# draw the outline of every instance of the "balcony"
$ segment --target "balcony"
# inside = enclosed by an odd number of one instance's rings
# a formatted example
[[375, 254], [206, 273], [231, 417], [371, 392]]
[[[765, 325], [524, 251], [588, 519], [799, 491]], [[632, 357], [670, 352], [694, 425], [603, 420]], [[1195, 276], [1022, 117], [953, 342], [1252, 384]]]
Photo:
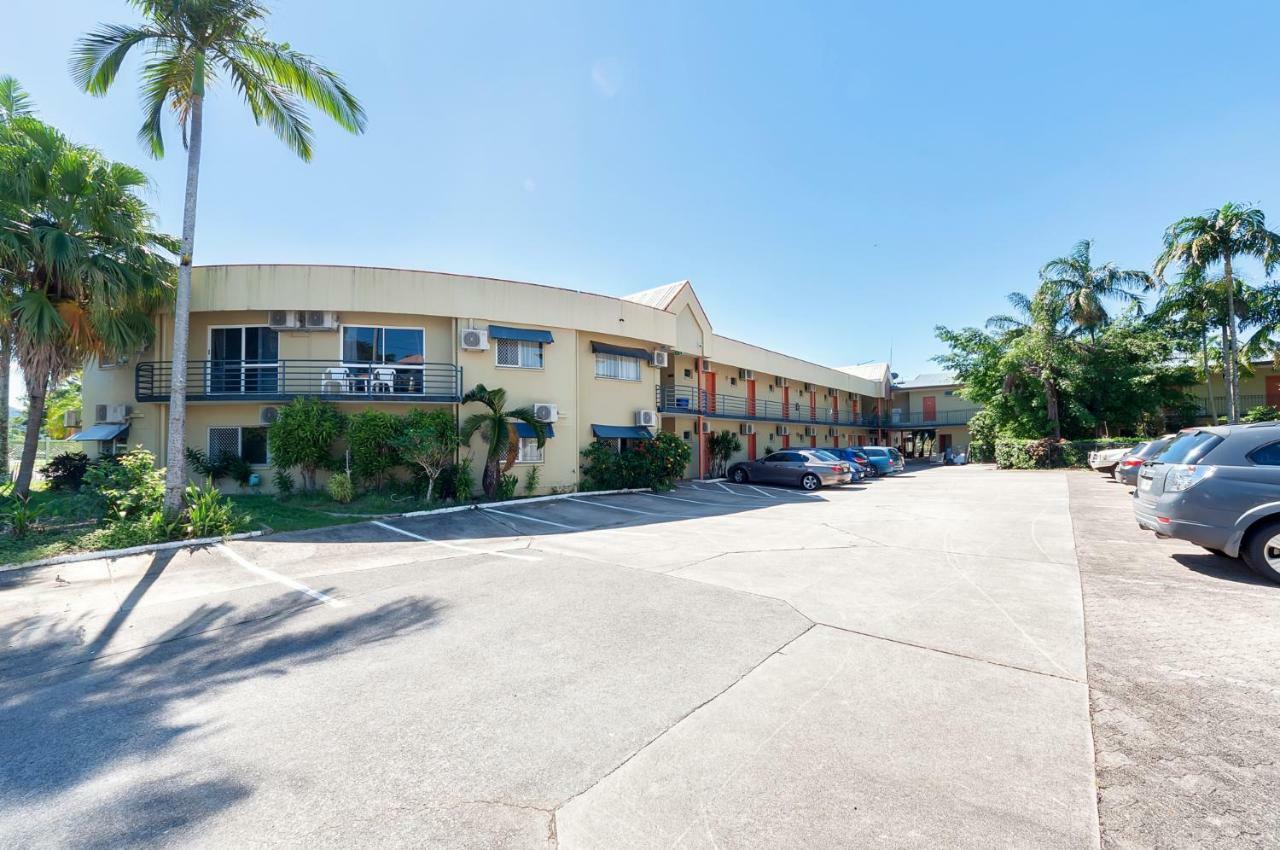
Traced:
[[[190, 401], [249, 401], [282, 402], [306, 395], [334, 401], [382, 401], [436, 403], [458, 403], [462, 393], [462, 371], [460, 367], [444, 363], [359, 363], [324, 360], [291, 360], [268, 363], [223, 360], [187, 362], [186, 398]], [[171, 361], [139, 363], [135, 370], [135, 397], [138, 402], [166, 402], [171, 397], [173, 374]]]
[[[1256, 395], [1242, 395], [1239, 414], [1243, 415], [1256, 406], [1264, 406], [1267, 398], [1262, 394]], [[1226, 417], [1228, 409], [1226, 395], [1214, 396], [1214, 408], [1219, 417]], [[1208, 397], [1201, 396], [1195, 400], [1199, 404], [1198, 417], [1210, 417], [1210, 407]]]
[[657, 388], [656, 403], [660, 413], [681, 414], [738, 420], [896, 429], [965, 425], [980, 408], [937, 412], [927, 418], [923, 412], [897, 414], [860, 414], [849, 411], [810, 407], [803, 403], [793, 403], [787, 406], [776, 400], [757, 400], [721, 394], [709, 395], [706, 391], [687, 386], [661, 386]]
[[893, 429], [926, 428], [941, 426], [954, 426], [967, 424], [970, 419], [982, 408], [969, 408], [961, 410], [939, 411], [931, 415], [927, 415], [923, 412], [913, 412], [881, 417], [878, 427], [883, 427]]

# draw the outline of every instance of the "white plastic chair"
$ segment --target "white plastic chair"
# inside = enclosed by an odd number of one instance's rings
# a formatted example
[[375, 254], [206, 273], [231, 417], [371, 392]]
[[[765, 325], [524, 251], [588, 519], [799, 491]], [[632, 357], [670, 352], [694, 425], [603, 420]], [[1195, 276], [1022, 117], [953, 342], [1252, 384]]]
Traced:
[[390, 368], [378, 368], [373, 370], [373, 375], [371, 389], [372, 392], [381, 392], [390, 393], [394, 392], [395, 370]]
[[330, 367], [325, 370], [322, 385], [322, 392], [335, 391], [341, 393], [351, 393], [351, 382], [348, 370], [342, 367]]

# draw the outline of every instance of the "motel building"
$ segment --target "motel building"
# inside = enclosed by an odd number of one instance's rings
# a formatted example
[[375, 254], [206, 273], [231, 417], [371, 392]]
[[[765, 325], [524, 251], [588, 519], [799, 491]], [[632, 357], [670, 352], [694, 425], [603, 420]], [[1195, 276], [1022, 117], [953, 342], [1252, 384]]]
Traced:
[[961, 386], [950, 373], [926, 373], [907, 380], [893, 382], [890, 415], [884, 427], [892, 436], [886, 444], [895, 445], [907, 458], [928, 457], [940, 459], [948, 450], [967, 453], [969, 442], [968, 422], [982, 407], [960, 396]]
[[[693, 453], [687, 477], [705, 477], [711, 465], [705, 447], [708, 434], [728, 429], [740, 435], [742, 449], [733, 460], [759, 457], [782, 448], [885, 444], [891, 387], [888, 363], [834, 369], [716, 334], [689, 281], [679, 282], [621, 298], [537, 284], [413, 270], [309, 265], [226, 265], [194, 269], [186, 391], [188, 402], [186, 445], [213, 455], [237, 453], [258, 471], [264, 492], [272, 489], [266, 432], [281, 406], [300, 396], [327, 399], [349, 414], [368, 407], [404, 415], [411, 407], [451, 409], [460, 419], [469, 412], [460, 397], [476, 384], [507, 389], [509, 408], [531, 405], [548, 427], [546, 446], [539, 450], [528, 426], [516, 426], [515, 474], [528, 464], [540, 464], [540, 491], [580, 485], [580, 452], [594, 440], [611, 440], [621, 451], [663, 429], [688, 442]], [[172, 316], [157, 314], [155, 343], [135, 357], [113, 363], [90, 363], [84, 375], [78, 438], [92, 456], [142, 445], [166, 464], [168, 404], [172, 385]], [[485, 448], [478, 436], [468, 449], [479, 479]]]

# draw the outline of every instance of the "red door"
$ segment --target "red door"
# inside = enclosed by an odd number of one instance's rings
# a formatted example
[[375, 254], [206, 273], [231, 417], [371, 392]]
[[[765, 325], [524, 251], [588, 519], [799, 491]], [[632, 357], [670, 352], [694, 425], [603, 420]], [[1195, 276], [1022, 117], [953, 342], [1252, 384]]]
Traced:
[[784, 449], [788, 449], [790, 446], [790, 439], [789, 435], [784, 435], [781, 439], [782, 441], [780, 446]]
[[783, 398], [783, 418], [789, 418], [790, 414], [789, 387], [785, 386], [782, 388]]
[[1274, 407], [1280, 407], [1280, 376], [1267, 376], [1265, 380], [1265, 402], [1267, 406]]
[[936, 421], [937, 411], [936, 396], [926, 396], [922, 398], [924, 421], [929, 422]]
[[817, 439], [816, 435], [810, 437], [810, 448], [817, 448]]
[[865, 435], [858, 435], [857, 442], [859, 446], [865, 446], [866, 442]]
[[716, 373], [707, 371], [704, 375], [704, 384], [707, 400], [707, 411], [713, 414], [716, 410]]
[[[755, 407], [756, 399], [756, 381], [753, 379], [746, 382], [747, 396], [747, 412], [749, 416], [756, 416], [756, 411]], [[751, 456], [754, 458], [754, 454]]]
[[749, 459], [753, 460], [757, 458], [757, 453], [756, 436], [755, 433], [748, 435], [747, 448], [747, 455]]

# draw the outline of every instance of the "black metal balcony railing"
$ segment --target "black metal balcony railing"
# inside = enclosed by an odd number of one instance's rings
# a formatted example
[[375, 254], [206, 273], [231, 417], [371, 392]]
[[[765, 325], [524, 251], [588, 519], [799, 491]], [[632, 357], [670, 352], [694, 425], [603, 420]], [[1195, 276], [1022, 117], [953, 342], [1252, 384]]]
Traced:
[[706, 417], [786, 423], [898, 428], [965, 424], [977, 412], [977, 408], [953, 411], [942, 411], [926, 418], [923, 412], [894, 415], [886, 414], [859, 414], [851, 411], [809, 407], [805, 402], [793, 402], [787, 405], [775, 400], [749, 399], [745, 397], [708, 393], [695, 387], [685, 386], [658, 386], [656, 390], [656, 404], [661, 413], [700, 415]]
[[[459, 402], [462, 390], [462, 369], [454, 365], [442, 363], [404, 364], [357, 363], [326, 360], [286, 360], [268, 364], [245, 361], [188, 361], [186, 373], [186, 398], [193, 401], [231, 400], [287, 401], [300, 396], [314, 396], [338, 401], [349, 400], [412, 401], [445, 403]], [[138, 402], [168, 401], [171, 394], [173, 371], [170, 361], [138, 363], [135, 372], [135, 395]]]
[[[1260, 394], [1256, 395], [1241, 395], [1240, 413], [1244, 414], [1254, 407], [1263, 406], [1267, 403], [1265, 395]], [[1227, 416], [1228, 411], [1226, 395], [1213, 397], [1213, 407], [1219, 417]], [[1207, 397], [1199, 397], [1197, 401], [1199, 405], [1198, 416], [1210, 416], [1210, 405]]]

